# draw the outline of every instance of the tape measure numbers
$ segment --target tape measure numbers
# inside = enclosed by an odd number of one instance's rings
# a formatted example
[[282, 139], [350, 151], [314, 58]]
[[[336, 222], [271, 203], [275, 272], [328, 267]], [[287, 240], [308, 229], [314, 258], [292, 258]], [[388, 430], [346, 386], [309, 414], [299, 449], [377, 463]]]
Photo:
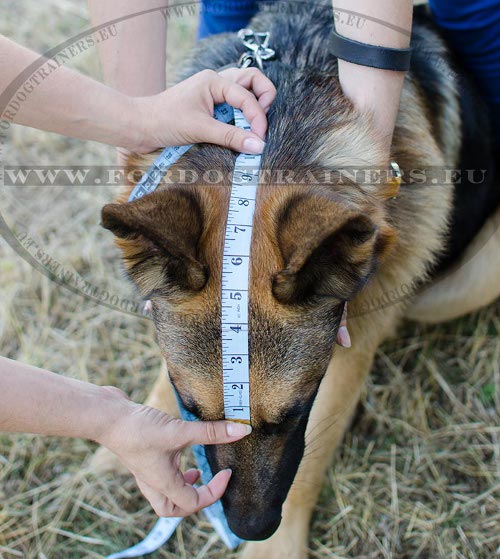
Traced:
[[[222, 286], [221, 299], [223, 386], [225, 418], [250, 424], [249, 326], [248, 307], [249, 275], [250, 252], [261, 155], [240, 154], [236, 159], [232, 182], [225, 236], [222, 272]], [[249, 130], [250, 126], [240, 110], [234, 109], [235, 124], [239, 127]]]

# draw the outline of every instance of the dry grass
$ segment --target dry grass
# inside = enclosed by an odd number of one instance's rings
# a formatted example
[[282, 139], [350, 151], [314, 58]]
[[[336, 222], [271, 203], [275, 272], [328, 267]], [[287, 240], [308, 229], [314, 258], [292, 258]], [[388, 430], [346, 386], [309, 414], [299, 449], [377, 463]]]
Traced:
[[[405, 326], [398, 339], [381, 347], [356, 421], [329, 474], [313, 521], [310, 547], [313, 558], [492, 558], [497, 552], [499, 540], [498, 429], [500, 342], [498, 304], [475, 314], [439, 327]], [[154, 516], [130, 478], [94, 479], [82, 473], [82, 465], [95, 446], [83, 441], [21, 435], [0, 437], [0, 557], [96, 558], [139, 541], [154, 523]], [[120, 386], [137, 401], [143, 399], [157, 371], [159, 359], [150, 322], [98, 306], [59, 287], [34, 270], [0, 240], [1, 305], [0, 332], [2, 354], [78, 378]], [[52, 256], [87, 279], [127, 296], [132, 290], [122, 277], [110, 235], [98, 227], [100, 207], [113, 196], [111, 189], [52, 188], [6, 190], [0, 200], [1, 213], [27, 230]], [[53, 45], [87, 26], [85, 5], [75, 0], [56, 1], [6, 0], [0, 31], [38, 51]], [[108, 163], [114, 161], [111, 148], [19, 128], [11, 135], [6, 160], [10, 163]], [[230, 556], [201, 516], [185, 520], [170, 543], [150, 557], [216, 559]], [[74, 61], [74, 66], [94, 76], [97, 72], [96, 52], [89, 52]], [[187, 45], [194, 22], [183, 22], [170, 37], [178, 45]]]

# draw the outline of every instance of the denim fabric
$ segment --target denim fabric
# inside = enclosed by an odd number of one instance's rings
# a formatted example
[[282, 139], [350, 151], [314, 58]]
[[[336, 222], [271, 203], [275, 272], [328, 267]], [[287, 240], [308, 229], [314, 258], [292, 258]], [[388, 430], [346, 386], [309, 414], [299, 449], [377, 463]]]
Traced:
[[500, 147], [500, 0], [428, 0], [437, 24], [444, 30], [453, 48], [460, 56], [464, 64], [474, 77], [485, 99], [492, 107], [493, 124], [498, 144]]
[[256, 0], [202, 0], [198, 30], [198, 39], [224, 32], [236, 31], [245, 27], [252, 16], [256, 13], [258, 5]]

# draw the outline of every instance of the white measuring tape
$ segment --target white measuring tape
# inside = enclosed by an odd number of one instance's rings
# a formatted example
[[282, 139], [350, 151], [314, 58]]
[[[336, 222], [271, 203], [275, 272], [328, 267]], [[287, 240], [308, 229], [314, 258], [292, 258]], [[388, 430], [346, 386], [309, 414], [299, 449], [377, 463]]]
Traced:
[[[222, 352], [224, 403], [225, 418], [250, 424], [249, 325], [248, 307], [249, 271], [250, 252], [261, 155], [240, 154], [235, 162], [226, 228], [223, 257], [221, 298], [222, 302]], [[234, 111], [236, 125], [247, 130], [251, 129], [240, 109]]]
[[[248, 298], [250, 249], [261, 156], [241, 154], [236, 159], [233, 174], [223, 256], [222, 281], [222, 311], [221, 315], [224, 407], [225, 418], [250, 424]], [[137, 557], [155, 551], [169, 539], [183, 518], [160, 518], [145, 539], [133, 546], [122, 551], [109, 555], [104, 559], [121, 559]], [[154, 191], [170, 166], [193, 146], [178, 146], [165, 149], [132, 191], [129, 197], [130, 202]], [[221, 502], [217, 502], [204, 509], [204, 513], [228, 548], [233, 549], [243, 541], [229, 530]], [[223, 103], [215, 108], [215, 118], [226, 123], [231, 122], [234, 113], [235, 125], [249, 131], [250, 126], [241, 111]], [[202, 481], [205, 485], [213, 477], [202, 445], [194, 445], [193, 450], [198, 466], [202, 472]], [[183, 420], [197, 420], [184, 407], [178, 397], [178, 402]]]

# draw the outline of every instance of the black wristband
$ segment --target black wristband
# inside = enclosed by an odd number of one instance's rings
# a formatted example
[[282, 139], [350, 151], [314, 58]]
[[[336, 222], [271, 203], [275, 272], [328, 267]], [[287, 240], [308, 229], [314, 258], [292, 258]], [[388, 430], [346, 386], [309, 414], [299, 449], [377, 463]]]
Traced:
[[366, 44], [341, 36], [333, 29], [332, 34], [330, 52], [339, 59], [356, 64], [381, 69], [396, 71], [406, 71], [410, 68], [411, 48], [397, 49]]

